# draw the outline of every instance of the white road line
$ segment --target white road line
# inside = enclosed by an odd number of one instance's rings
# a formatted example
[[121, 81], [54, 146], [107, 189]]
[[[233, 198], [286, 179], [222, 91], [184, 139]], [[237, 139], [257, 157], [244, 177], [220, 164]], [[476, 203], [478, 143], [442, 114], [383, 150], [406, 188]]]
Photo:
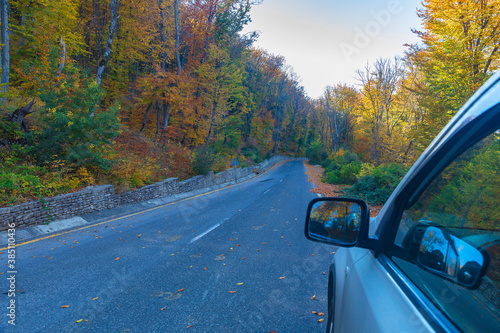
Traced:
[[270, 189], [267, 190], [263, 193], [263, 195], [270, 191]]
[[193, 238], [189, 243], [190, 244], [198, 240], [206, 235], [215, 229], [222, 224], [220, 223], [217, 224], [213, 226], [212, 227], [201, 234]]

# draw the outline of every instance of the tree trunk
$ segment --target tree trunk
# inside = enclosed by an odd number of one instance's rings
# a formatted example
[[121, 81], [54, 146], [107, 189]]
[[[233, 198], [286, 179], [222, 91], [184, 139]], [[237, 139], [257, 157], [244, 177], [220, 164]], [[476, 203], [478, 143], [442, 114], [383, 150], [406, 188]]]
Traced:
[[209, 130], [204, 147], [203, 152], [204, 153], [205, 153], [208, 147], [209, 142], [213, 131], [213, 126], [214, 126], [216, 110], [217, 106], [217, 102], [214, 101], [213, 103], [213, 107], [212, 112], [210, 126]]
[[166, 130], [168, 126], [169, 117], [170, 107], [171, 107], [170, 103], [163, 101], [163, 122], [162, 131], [160, 136], [160, 140]]
[[62, 35], [60, 38], [61, 54], [61, 58], [59, 66], [57, 73], [59, 75], [61, 74], [63, 70], [65, 65], [66, 55], [66, 45], [63, 40]]
[[180, 37], [179, 21], [178, 0], [175, 0], [174, 3], [175, 26], [175, 53], [177, 64], [177, 75], [181, 75], [181, 64], [179, 52], [179, 35]]
[[142, 127], [141, 127], [139, 135], [141, 135], [143, 132], [145, 128], [147, 123], [147, 119], [148, 113], [152, 105], [152, 101], [148, 106], [145, 112], [143, 120]]
[[161, 118], [160, 105], [158, 100], [157, 99], [155, 104], [156, 108], [156, 121], [157, 123], [155, 137], [155, 142], [158, 138], [160, 133], [161, 123]]
[[[1, 82], [2, 86], [1, 90], [5, 95], [8, 93], [9, 83], [10, 58], [9, 41], [8, 16], [8, 0], [1, 0], [0, 4], [1, 26], [1, 41], [3, 45], [2, 50], [1, 59], [2, 73]], [[6, 102], [6, 97], [1, 97], [0, 102]]]
[[105, 51], [103, 57], [99, 62], [96, 77], [96, 81], [99, 85], [101, 84], [102, 76], [110, 57], [114, 35], [116, 28], [117, 22], [119, 17], [118, 12], [118, 5], [119, 0], [111, 0], [110, 7], [111, 19], [110, 23], [108, 36]]

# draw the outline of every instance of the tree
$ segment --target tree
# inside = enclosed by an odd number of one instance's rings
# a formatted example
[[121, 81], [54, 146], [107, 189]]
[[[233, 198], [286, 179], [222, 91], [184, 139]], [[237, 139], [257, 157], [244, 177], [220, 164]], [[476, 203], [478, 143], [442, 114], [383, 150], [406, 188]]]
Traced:
[[[2, 89], [2, 93], [6, 95], [8, 93], [9, 85], [10, 59], [9, 34], [9, 18], [8, 11], [9, 5], [8, 0], [1, 0], [0, 4], [1, 26], [1, 39], [2, 47], [1, 58], [2, 74], [1, 79]], [[6, 97], [2, 97], [0, 100], [5, 103]]]
[[421, 132], [420, 146], [426, 146], [437, 133], [470, 97], [500, 66], [500, 57], [499, 53], [500, 41], [500, 17], [499, 13], [500, 1], [495, 0], [462, 1], [448, 0], [424, 0], [421, 9], [417, 12], [422, 21], [423, 31], [414, 31], [422, 41], [423, 45], [411, 45], [408, 52], [410, 58], [423, 74], [423, 84], [420, 89], [422, 106], [427, 109], [426, 123], [431, 124], [427, 129], [426, 133]]

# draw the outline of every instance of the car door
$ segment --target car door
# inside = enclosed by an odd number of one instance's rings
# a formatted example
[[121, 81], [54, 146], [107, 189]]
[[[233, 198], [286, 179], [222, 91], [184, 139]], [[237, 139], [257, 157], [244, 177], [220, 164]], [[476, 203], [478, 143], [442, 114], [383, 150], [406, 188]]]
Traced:
[[[443, 131], [408, 174], [386, 204], [379, 217], [380, 225], [375, 236], [376, 245], [374, 250], [368, 249], [350, 248], [345, 250], [351, 266], [347, 266], [339, 297], [341, 304], [335, 308], [335, 329], [340, 332], [357, 331], [377, 331], [386, 332], [399, 331], [416, 332], [435, 331], [500, 332], [500, 161], [500, 134], [499, 77], [498, 72], [464, 107]], [[437, 240], [447, 244], [440, 247], [427, 242], [428, 251], [419, 252], [412, 242], [418, 228], [427, 230]], [[465, 285], [468, 278], [483, 275], [474, 285]], [[421, 235], [419, 246], [423, 248], [425, 235]], [[479, 252], [484, 259], [475, 259]]]

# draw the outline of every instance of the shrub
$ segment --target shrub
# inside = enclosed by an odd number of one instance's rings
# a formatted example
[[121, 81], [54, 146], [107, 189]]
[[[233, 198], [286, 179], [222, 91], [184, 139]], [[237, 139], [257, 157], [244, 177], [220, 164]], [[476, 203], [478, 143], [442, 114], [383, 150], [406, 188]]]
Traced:
[[[408, 168], [402, 165], [391, 163], [389, 164], [383, 164], [372, 169], [371, 173], [366, 175], [358, 180], [350, 189], [345, 190], [346, 194], [352, 196], [361, 198], [372, 204], [383, 204], [389, 197], [406, 173]], [[370, 170], [368, 166], [365, 170]]]
[[106, 150], [114, 138], [118, 135], [120, 127], [117, 112], [119, 108], [117, 104], [106, 111], [95, 111], [97, 106], [103, 97], [103, 93], [96, 82], [83, 76], [78, 69], [68, 66], [67, 73], [59, 82], [47, 85], [41, 92], [39, 96], [41, 100], [45, 105], [45, 110], [33, 114], [37, 119], [37, 126], [27, 136], [30, 147], [27, 152], [36, 157], [40, 166], [55, 160], [61, 160], [75, 169], [83, 167], [109, 170], [111, 165], [106, 157]]
[[336, 153], [332, 154], [324, 163], [325, 171], [325, 175], [323, 180], [329, 183], [338, 184], [354, 184], [358, 178], [357, 174], [360, 172], [362, 165], [360, 160], [356, 153], [348, 151], [341, 149]]
[[241, 152], [245, 157], [247, 159], [252, 161], [256, 163], [260, 163], [263, 159], [262, 156], [259, 151], [256, 147], [246, 146], [244, 147], [242, 147]]
[[327, 157], [327, 153], [324, 149], [322, 141], [318, 139], [318, 140], [313, 141], [306, 150], [306, 156], [310, 161], [311, 164], [322, 164]]
[[336, 184], [353, 184], [356, 182], [358, 173], [361, 169], [361, 163], [356, 161], [348, 164], [342, 165], [338, 168], [336, 168], [325, 173], [323, 180], [329, 183]]
[[203, 151], [203, 149], [197, 149], [193, 152], [191, 161], [193, 172], [197, 175], [206, 175], [211, 171], [214, 164], [216, 160], [216, 156], [209, 150]]

